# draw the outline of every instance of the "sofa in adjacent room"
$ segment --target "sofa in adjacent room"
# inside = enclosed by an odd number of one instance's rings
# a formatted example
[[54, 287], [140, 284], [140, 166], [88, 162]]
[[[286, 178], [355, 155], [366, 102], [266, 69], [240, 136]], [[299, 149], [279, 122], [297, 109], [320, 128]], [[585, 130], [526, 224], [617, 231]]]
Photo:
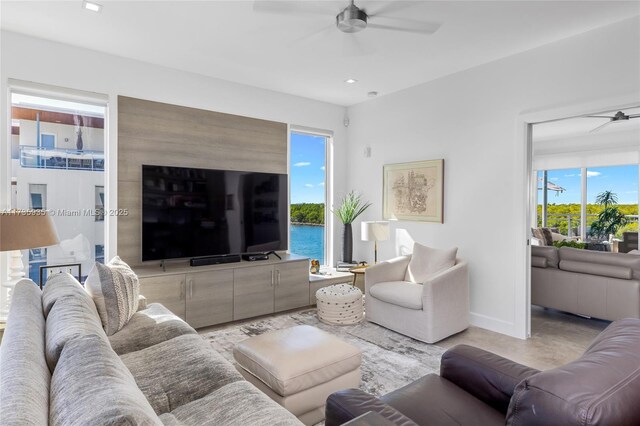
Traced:
[[0, 417], [2, 425], [99, 425], [104, 424], [137, 425], [302, 425], [295, 417], [248, 382], [190, 326], [159, 304], [144, 305], [132, 315], [120, 330], [107, 336], [93, 299], [71, 275], [61, 274], [49, 279], [42, 292], [31, 280], [22, 280], [15, 286], [6, 330], [0, 349]]
[[562, 247], [558, 248], [550, 246], [531, 246], [531, 302], [536, 305], [552, 308], [572, 313], [611, 321], [628, 317], [640, 318], [640, 256], [632, 254], [601, 252]]
[[372, 410], [394, 424], [405, 426], [463, 426], [520, 425], [533, 426], [570, 425], [595, 426], [640, 424], [640, 407], [638, 403], [640, 392], [640, 319], [627, 319], [614, 322], [594, 339], [581, 357], [565, 365], [546, 371], [539, 371], [483, 350], [465, 345], [459, 345], [447, 351], [442, 357], [440, 375], [430, 374], [378, 398], [359, 389], [349, 389], [332, 394], [327, 400], [325, 426], [338, 426]]

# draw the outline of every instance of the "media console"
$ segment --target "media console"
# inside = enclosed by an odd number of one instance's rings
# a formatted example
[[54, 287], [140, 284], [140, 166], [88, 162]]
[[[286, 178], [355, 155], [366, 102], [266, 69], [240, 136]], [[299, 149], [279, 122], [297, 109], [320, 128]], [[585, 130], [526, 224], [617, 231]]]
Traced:
[[188, 261], [176, 263], [166, 263], [164, 269], [157, 264], [132, 267], [140, 279], [140, 293], [147, 298], [148, 303], [161, 303], [195, 328], [199, 328], [306, 306], [310, 305], [309, 266], [309, 258], [283, 253], [280, 260], [274, 256], [260, 262], [243, 261], [232, 263], [202, 266], [198, 268], [191, 267]]

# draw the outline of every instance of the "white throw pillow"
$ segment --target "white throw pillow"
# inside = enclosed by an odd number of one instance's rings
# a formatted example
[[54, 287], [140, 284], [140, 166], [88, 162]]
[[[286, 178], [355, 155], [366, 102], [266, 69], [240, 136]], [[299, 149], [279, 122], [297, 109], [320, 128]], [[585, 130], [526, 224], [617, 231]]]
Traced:
[[424, 283], [430, 277], [455, 265], [457, 251], [457, 247], [450, 249], [436, 249], [425, 246], [418, 243], [414, 243], [413, 253], [405, 275], [405, 281], [409, 281], [415, 283]]
[[85, 282], [85, 288], [92, 297], [97, 309], [104, 329], [108, 336], [112, 335], [123, 328], [138, 308], [139, 286], [138, 278], [128, 265], [116, 256], [106, 265], [96, 262]]

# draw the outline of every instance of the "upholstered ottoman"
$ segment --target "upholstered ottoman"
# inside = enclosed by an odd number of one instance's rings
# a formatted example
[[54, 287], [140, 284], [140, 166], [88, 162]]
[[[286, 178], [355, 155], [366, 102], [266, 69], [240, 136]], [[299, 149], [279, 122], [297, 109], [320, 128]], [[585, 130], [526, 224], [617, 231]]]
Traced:
[[291, 328], [269, 332], [248, 339], [236, 345], [232, 354], [237, 362], [236, 367], [244, 377], [272, 399], [277, 402], [300, 419], [305, 425], [312, 425], [323, 420], [326, 400], [330, 394], [339, 390], [360, 387], [360, 375], [361, 351], [356, 347], [328, 333], [308, 325], [299, 325]]
[[318, 318], [325, 323], [335, 325], [346, 325], [355, 324], [361, 322], [363, 318], [363, 301], [362, 292], [355, 286], [348, 284], [338, 284], [319, 289], [316, 293], [317, 309]]

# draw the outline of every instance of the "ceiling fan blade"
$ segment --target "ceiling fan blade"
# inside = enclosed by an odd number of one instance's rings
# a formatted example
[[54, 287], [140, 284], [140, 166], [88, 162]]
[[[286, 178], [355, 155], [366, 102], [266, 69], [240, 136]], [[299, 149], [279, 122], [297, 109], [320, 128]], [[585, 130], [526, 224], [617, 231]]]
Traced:
[[594, 115], [590, 115], [585, 117], [592, 118], [606, 118], [611, 119], [615, 117], [610, 116], [604, 116]]
[[344, 34], [342, 44], [342, 52], [343, 56], [351, 57], [358, 56], [364, 56], [375, 52], [375, 49], [363, 43], [361, 39], [359, 34], [349, 33], [351, 34]]
[[369, 28], [387, 30], [395, 31], [418, 34], [426, 35], [430, 35], [434, 33], [439, 29], [442, 24], [433, 22], [422, 22], [414, 24], [406, 25], [402, 24], [400, 25], [389, 25], [373, 23], [368, 23], [367, 26]]
[[640, 117], [640, 114], [631, 114], [633, 115], [628, 115], [629, 118], [636, 118]]
[[414, 2], [406, 1], [393, 1], [385, 4], [377, 8], [371, 8], [369, 7], [363, 8], [369, 17], [378, 17], [381, 15], [393, 14], [393, 13], [404, 10], [410, 7], [414, 6]]
[[589, 131], [589, 133], [593, 133], [598, 131], [607, 126], [615, 122], [613, 121], [609, 121]]
[[316, 31], [310, 33], [302, 37], [295, 40], [290, 44], [294, 45], [304, 43], [313, 42], [320, 39], [335, 30], [335, 25], [330, 25], [322, 28]]
[[290, 1], [258, 0], [253, 1], [253, 11], [260, 13], [286, 14], [323, 15], [332, 16], [332, 14], [336, 13], [335, 8], [331, 7], [331, 3], [327, 2]]

